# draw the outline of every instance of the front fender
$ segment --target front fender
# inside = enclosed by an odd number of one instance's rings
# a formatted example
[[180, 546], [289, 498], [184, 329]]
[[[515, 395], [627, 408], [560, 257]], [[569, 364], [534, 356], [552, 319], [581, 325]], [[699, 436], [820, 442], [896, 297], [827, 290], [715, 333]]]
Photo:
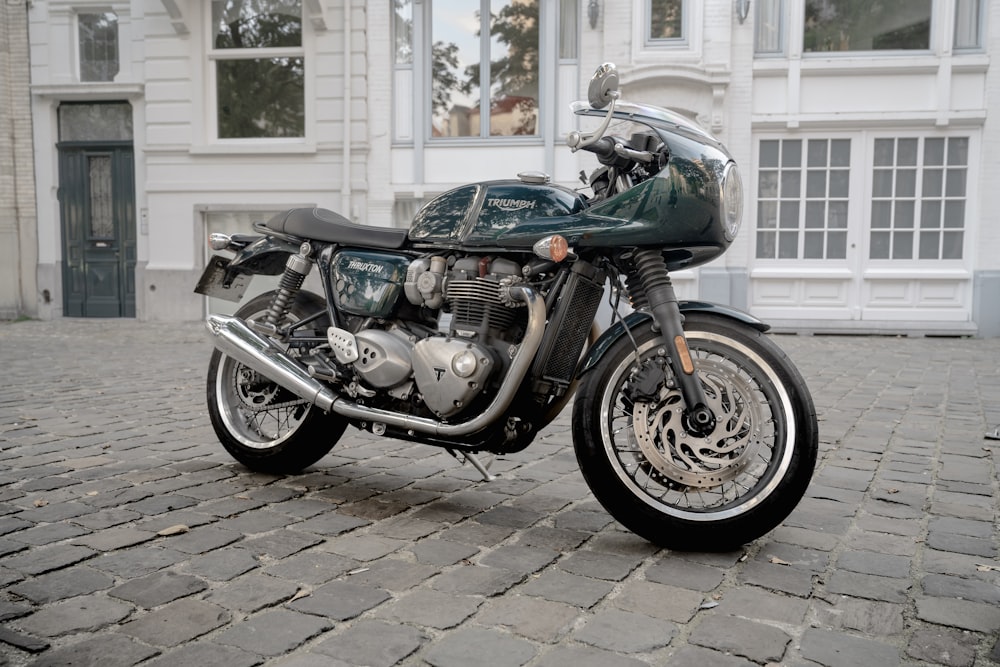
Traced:
[[[611, 346], [626, 334], [626, 327], [630, 331], [652, 321], [652, 315], [647, 312], [640, 312], [636, 311], [628, 315], [623, 319], [618, 321], [606, 331], [600, 337], [589, 349], [581, 365], [577, 375], [580, 377], [596, 365]], [[682, 314], [694, 312], [706, 313], [728, 318], [738, 321], [762, 332], [768, 331], [770, 326], [749, 314], [736, 308], [724, 305], [698, 301], [679, 301], [679, 307]]]

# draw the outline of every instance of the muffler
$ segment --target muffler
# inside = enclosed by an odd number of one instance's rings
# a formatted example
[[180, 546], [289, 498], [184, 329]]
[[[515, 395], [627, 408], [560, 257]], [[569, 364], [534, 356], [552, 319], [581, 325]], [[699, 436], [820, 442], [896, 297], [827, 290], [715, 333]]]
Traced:
[[271, 342], [250, 329], [242, 320], [231, 316], [209, 315], [206, 326], [215, 337], [214, 345], [230, 357], [265, 376], [272, 381], [303, 399], [318, 406], [323, 411], [328, 412], [337, 396], [330, 390], [308, 374], [304, 368], [282, 350]]

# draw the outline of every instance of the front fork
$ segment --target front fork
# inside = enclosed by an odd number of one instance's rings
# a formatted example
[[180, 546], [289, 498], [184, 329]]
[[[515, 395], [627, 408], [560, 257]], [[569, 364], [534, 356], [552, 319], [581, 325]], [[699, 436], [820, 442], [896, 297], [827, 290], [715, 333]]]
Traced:
[[648, 307], [652, 313], [655, 325], [663, 335], [669, 347], [668, 361], [687, 408], [684, 415], [689, 430], [697, 435], [709, 435], [715, 424], [715, 416], [710, 407], [689, 350], [683, 328], [683, 317], [662, 254], [654, 250], [636, 252], [634, 259], [636, 270]]

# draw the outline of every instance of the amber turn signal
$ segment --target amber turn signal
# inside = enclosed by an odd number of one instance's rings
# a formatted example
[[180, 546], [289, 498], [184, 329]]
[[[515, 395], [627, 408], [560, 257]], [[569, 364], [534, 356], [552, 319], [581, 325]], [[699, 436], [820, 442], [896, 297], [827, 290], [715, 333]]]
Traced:
[[533, 250], [536, 255], [544, 259], [548, 259], [556, 262], [560, 262], [567, 258], [569, 254], [569, 249], [567, 240], [558, 234], [541, 239], [533, 245]]

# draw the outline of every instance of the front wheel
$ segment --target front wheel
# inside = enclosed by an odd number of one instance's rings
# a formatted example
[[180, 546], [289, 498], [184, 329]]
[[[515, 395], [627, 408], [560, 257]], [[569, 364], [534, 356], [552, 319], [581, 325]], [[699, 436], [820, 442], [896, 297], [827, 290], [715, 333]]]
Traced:
[[[295, 473], [318, 461], [329, 452], [346, 429], [347, 422], [338, 415], [327, 414], [257, 372], [216, 349], [211, 356], [207, 381], [207, 401], [211, 423], [221, 443], [234, 458], [252, 470], [272, 474]], [[320, 297], [301, 291], [288, 312], [286, 323], [294, 322], [325, 308]], [[262, 317], [268, 309], [273, 293], [265, 293], [249, 301], [236, 312], [236, 317], [244, 320]]]
[[584, 378], [573, 407], [573, 442], [582, 473], [597, 499], [622, 525], [655, 544], [677, 550], [719, 551], [733, 549], [770, 531], [792, 511], [807, 489], [817, 457], [818, 429], [813, 403], [805, 383], [786, 355], [766, 336], [747, 326], [724, 317], [698, 313], [686, 315], [684, 329], [691, 355], [716, 422], [707, 430], [699, 430], [686, 419], [686, 407], [666, 361], [667, 346], [648, 324], [633, 331], [633, 339], [623, 335]]

